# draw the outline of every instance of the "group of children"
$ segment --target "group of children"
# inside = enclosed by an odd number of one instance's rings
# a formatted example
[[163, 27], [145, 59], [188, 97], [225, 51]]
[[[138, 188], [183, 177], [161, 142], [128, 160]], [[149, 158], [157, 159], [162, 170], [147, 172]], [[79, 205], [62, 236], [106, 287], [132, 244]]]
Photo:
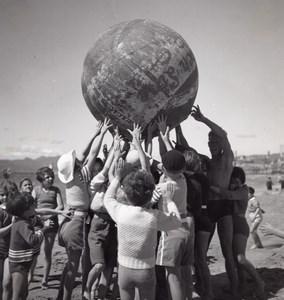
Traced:
[[[36, 177], [41, 184], [34, 189], [28, 177], [21, 181], [20, 188], [0, 187], [0, 200], [4, 205], [0, 210], [0, 264], [3, 286], [3, 299], [26, 299], [28, 292], [28, 284], [32, 277], [41, 243], [44, 239], [45, 266], [42, 284], [43, 289], [48, 288], [48, 277], [50, 270], [53, 245], [57, 231], [59, 245], [66, 248], [67, 261], [62, 273], [57, 298], [67, 300], [71, 298], [80, 261], [82, 262], [82, 298], [92, 300], [97, 292], [98, 299], [105, 299], [114, 267], [118, 267], [118, 283], [121, 300], [142, 299], [170, 299], [179, 300], [192, 299], [193, 287], [192, 272], [194, 268], [196, 279], [195, 288], [203, 300], [214, 300], [214, 295], [207, 260], [207, 253], [216, 225], [231, 287], [230, 292], [237, 297], [239, 288], [246, 284], [245, 271], [256, 281], [256, 297], [262, 300], [264, 284], [254, 267], [245, 257], [246, 243], [250, 232], [245, 216], [249, 198], [243, 170], [233, 166], [233, 155], [225, 131], [203, 115], [198, 106], [193, 108], [192, 115], [195, 120], [202, 122], [211, 129], [208, 143], [212, 158], [199, 154], [187, 144], [180, 126], [176, 127], [176, 144], [174, 148], [171, 142], [167, 118], [161, 116], [153, 123], [148, 126], [144, 150], [142, 146], [142, 128], [135, 124], [129, 132], [130, 143], [122, 139], [117, 129], [112, 129], [113, 143], [103, 162], [98, 156], [106, 133], [113, 126], [108, 119], [98, 123], [93, 137], [80, 154], [73, 150], [61, 156], [57, 163], [59, 179], [66, 185], [66, 207], [64, 211], [60, 190], [53, 186], [54, 174], [50, 168], [41, 168]], [[262, 246], [256, 231], [262, 213], [251, 199], [250, 214], [254, 229], [254, 240], [257, 247]], [[153, 136], [158, 134], [161, 162], [151, 159]], [[66, 216], [59, 226], [57, 214]], [[42, 215], [40, 219], [36, 218], [37, 213]]]

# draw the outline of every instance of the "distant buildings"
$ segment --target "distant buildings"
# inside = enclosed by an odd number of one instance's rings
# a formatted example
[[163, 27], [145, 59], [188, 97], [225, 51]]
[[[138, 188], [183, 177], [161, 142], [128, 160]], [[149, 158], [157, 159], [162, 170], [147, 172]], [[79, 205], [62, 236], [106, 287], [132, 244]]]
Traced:
[[[268, 151], [267, 155], [257, 155], [243, 156], [239, 156], [235, 157], [234, 165], [236, 165], [242, 167], [247, 173], [266, 174], [276, 174], [274, 173], [284, 174], [284, 154], [281, 157], [281, 153], [271, 154]], [[284, 153], [284, 144], [283, 146], [283, 153]]]

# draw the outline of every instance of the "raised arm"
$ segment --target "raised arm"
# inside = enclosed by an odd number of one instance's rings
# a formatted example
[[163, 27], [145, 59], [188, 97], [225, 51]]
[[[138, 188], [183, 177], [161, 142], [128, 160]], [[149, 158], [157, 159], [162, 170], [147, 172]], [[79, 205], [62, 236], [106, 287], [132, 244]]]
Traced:
[[152, 150], [153, 144], [152, 145], [153, 135], [154, 131], [157, 129], [157, 125], [156, 122], [153, 122], [149, 124], [147, 130], [147, 137], [145, 143], [145, 151], [149, 154], [151, 155], [152, 154]]
[[201, 111], [199, 106], [197, 105], [198, 106], [193, 106], [193, 108], [191, 114], [191, 115], [195, 120], [203, 123], [209, 127], [213, 133], [214, 134], [218, 137], [219, 137], [222, 144], [223, 151], [227, 153], [229, 155], [233, 157], [233, 153], [228, 139], [226, 131], [224, 130], [218, 125], [203, 115]]
[[138, 125], [134, 123], [132, 131], [128, 129], [128, 131], [132, 136], [132, 143], [138, 152], [142, 170], [149, 172], [150, 172], [150, 168], [149, 161], [142, 147], [141, 135], [142, 131], [141, 127]]
[[120, 183], [124, 166], [124, 161], [121, 157], [116, 164], [115, 167], [115, 176], [111, 183], [110, 184], [106, 192], [104, 199], [104, 205], [112, 219], [116, 222], [117, 216], [118, 211], [123, 204], [117, 202], [116, 197], [117, 191], [120, 185]]
[[167, 125], [167, 117], [162, 115], [158, 117], [158, 121], [156, 122], [158, 126], [159, 132], [159, 139], [160, 155], [162, 156], [164, 153], [173, 149], [173, 147], [170, 142], [169, 135], [169, 128]]
[[87, 156], [85, 162], [84, 160], [84, 165], [87, 165], [88, 169], [91, 170], [95, 161], [96, 157], [97, 157], [101, 147], [103, 139], [107, 131], [112, 125], [109, 119], [105, 118], [103, 123], [101, 127], [100, 134], [97, 138], [93, 140], [90, 151], [89, 152]]
[[77, 158], [82, 162], [85, 160], [89, 153], [94, 140], [100, 134], [101, 128], [103, 124], [102, 122], [98, 122], [95, 127], [94, 134], [94, 135], [88, 143], [83, 149], [82, 152], [77, 154]]

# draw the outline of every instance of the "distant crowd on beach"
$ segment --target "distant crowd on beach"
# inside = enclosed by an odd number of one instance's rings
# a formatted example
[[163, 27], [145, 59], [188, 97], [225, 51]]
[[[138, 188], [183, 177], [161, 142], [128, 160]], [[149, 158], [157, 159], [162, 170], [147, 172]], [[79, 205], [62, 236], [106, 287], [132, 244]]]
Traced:
[[[216, 300], [211, 280], [210, 269], [207, 262], [207, 252], [216, 227], [229, 283], [226, 292], [235, 299], [241, 299], [248, 291], [247, 273], [255, 284], [254, 295], [257, 299], [265, 299], [265, 284], [253, 265], [246, 257], [247, 242], [250, 234], [254, 242], [251, 249], [263, 248], [258, 232], [259, 227], [266, 234], [273, 234], [284, 238], [284, 233], [268, 224], [261, 225], [265, 211], [261, 208], [253, 187], [246, 185], [246, 175], [243, 169], [233, 165], [234, 156], [226, 132], [202, 113], [199, 106], [194, 106], [190, 115], [198, 122], [205, 124], [209, 128], [208, 142], [211, 158], [198, 152], [188, 143], [180, 125], [174, 128], [176, 141], [171, 141], [167, 117], [161, 116], [147, 127], [144, 142], [142, 138], [142, 127], [134, 123], [128, 137], [121, 136], [118, 128], [107, 119], [94, 125], [94, 134], [80, 154], [73, 150], [62, 155], [57, 162], [58, 176], [66, 189], [66, 205], [63, 201], [62, 191], [54, 185], [55, 174], [52, 168], [43, 166], [35, 173], [39, 185], [34, 186], [31, 178], [24, 178], [19, 182], [11, 181], [9, 169], [3, 172], [4, 177], [0, 184], [0, 299], [27, 300], [30, 283], [33, 279], [39, 253], [43, 250], [44, 264], [41, 289], [49, 289], [49, 275], [52, 264], [52, 250], [57, 235], [59, 245], [66, 249], [67, 261], [62, 273], [56, 300], [70, 300], [80, 263], [82, 268], [82, 299], [106, 299], [114, 269], [117, 270], [117, 289], [112, 289], [112, 299], [156, 299], [191, 300], [194, 291], [204, 300]], [[160, 160], [152, 159], [153, 139], [158, 135]], [[114, 138], [109, 149], [104, 143], [104, 137], [109, 130]], [[268, 191], [273, 185], [266, 183]], [[103, 158], [97, 156], [102, 152]]]

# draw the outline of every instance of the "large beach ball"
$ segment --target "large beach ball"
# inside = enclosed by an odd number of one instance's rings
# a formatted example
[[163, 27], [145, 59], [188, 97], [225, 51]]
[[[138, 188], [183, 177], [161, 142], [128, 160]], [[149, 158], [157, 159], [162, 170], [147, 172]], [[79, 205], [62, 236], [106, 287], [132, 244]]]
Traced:
[[168, 124], [172, 128], [187, 118], [190, 112], [198, 90], [198, 73], [196, 61], [190, 48], [186, 42], [178, 33], [166, 26], [153, 21], [137, 19], [132, 21], [121, 23], [112, 27], [100, 35], [95, 43], [86, 56], [84, 63], [82, 78], [82, 92], [87, 105], [91, 112], [97, 120], [103, 120], [106, 116], [117, 126], [122, 134], [128, 135], [127, 129], [132, 129], [134, 122], [140, 124], [144, 130], [149, 123], [162, 114], [168, 116]]

